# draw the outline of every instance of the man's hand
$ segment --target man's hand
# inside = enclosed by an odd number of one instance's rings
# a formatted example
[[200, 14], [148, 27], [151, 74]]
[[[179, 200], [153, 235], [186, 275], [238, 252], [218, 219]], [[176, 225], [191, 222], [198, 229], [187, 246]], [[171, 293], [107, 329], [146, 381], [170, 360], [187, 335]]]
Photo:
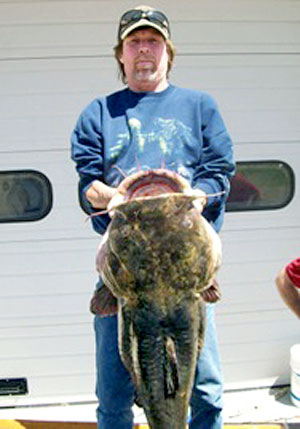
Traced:
[[221, 292], [220, 287], [216, 279], [214, 278], [211, 283], [209, 287], [203, 292], [202, 293], [202, 298], [203, 298], [205, 302], [211, 303], [215, 303], [221, 299]]
[[85, 195], [87, 199], [95, 209], [105, 209], [112, 198], [116, 193], [116, 188], [112, 187], [109, 186], [98, 180], [95, 180], [87, 190]]
[[198, 209], [201, 213], [202, 212], [206, 205], [207, 201], [207, 196], [205, 192], [199, 189], [187, 189], [189, 190], [185, 190], [184, 194], [189, 195], [195, 197], [195, 199], [193, 202], [194, 207]]

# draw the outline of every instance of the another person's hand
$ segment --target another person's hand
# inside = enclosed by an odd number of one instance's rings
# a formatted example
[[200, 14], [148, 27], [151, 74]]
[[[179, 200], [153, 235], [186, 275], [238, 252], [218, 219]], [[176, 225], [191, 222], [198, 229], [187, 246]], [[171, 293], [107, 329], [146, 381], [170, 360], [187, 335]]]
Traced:
[[300, 318], [300, 290], [291, 280], [287, 273], [286, 268], [282, 268], [277, 275], [275, 281], [280, 295], [283, 300], [288, 307], [295, 313], [298, 318]]

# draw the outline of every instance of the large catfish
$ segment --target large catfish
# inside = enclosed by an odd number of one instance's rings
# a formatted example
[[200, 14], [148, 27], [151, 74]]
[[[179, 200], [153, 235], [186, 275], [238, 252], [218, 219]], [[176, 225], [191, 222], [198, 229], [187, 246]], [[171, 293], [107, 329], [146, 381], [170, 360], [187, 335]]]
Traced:
[[203, 346], [205, 326], [205, 305], [202, 295], [212, 282], [221, 261], [221, 247], [219, 237], [194, 205], [198, 198], [191, 191], [189, 184], [177, 174], [163, 169], [135, 173], [122, 181], [114, 198], [112, 219], [97, 256], [97, 268], [105, 284], [118, 300], [119, 336], [119, 349], [122, 360], [129, 371], [136, 386], [138, 403], [143, 407], [151, 429], [182, 429], [186, 427], [188, 407], [195, 371], [196, 361]]

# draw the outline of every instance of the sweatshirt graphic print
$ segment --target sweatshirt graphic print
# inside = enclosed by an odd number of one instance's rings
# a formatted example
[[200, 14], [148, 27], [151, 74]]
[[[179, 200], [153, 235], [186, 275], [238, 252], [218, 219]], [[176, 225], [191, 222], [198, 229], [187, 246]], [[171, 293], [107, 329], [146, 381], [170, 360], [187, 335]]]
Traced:
[[[80, 179], [80, 189], [84, 199], [84, 193], [94, 179], [100, 180], [111, 186], [118, 186], [124, 175], [128, 175], [140, 169], [166, 168], [177, 172], [187, 179], [194, 188], [203, 189], [207, 194], [225, 190], [225, 195], [209, 199], [204, 215], [218, 231], [221, 227], [226, 197], [229, 191], [229, 178], [234, 174], [234, 164], [231, 141], [214, 99], [204, 92], [185, 89], [170, 85], [165, 91], [159, 92], [135, 93], [127, 88], [107, 96], [97, 98], [84, 109], [79, 118], [72, 135], [72, 158], [75, 162]], [[106, 216], [93, 218], [94, 229], [100, 233], [104, 232], [110, 219]]]

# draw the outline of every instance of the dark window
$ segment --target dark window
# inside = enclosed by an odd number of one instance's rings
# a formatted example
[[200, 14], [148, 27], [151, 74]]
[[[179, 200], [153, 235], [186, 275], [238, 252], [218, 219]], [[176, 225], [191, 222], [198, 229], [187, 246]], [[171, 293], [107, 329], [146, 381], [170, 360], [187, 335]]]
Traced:
[[293, 197], [295, 186], [295, 179], [293, 171], [289, 165], [281, 161], [250, 161], [238, 162], [236, 174], [231, 182], [231, 190], [227, 201], [226, 210], [231, 211], [264, 210], [278, 209], [287, 205]]
[[52, 187], [47, 177], [40, 172], [32, 170], [20, 170], [18, 171], [0, 171], [0, 222], [19, 222], [40, 220], [48, 214], [52, 206]]

